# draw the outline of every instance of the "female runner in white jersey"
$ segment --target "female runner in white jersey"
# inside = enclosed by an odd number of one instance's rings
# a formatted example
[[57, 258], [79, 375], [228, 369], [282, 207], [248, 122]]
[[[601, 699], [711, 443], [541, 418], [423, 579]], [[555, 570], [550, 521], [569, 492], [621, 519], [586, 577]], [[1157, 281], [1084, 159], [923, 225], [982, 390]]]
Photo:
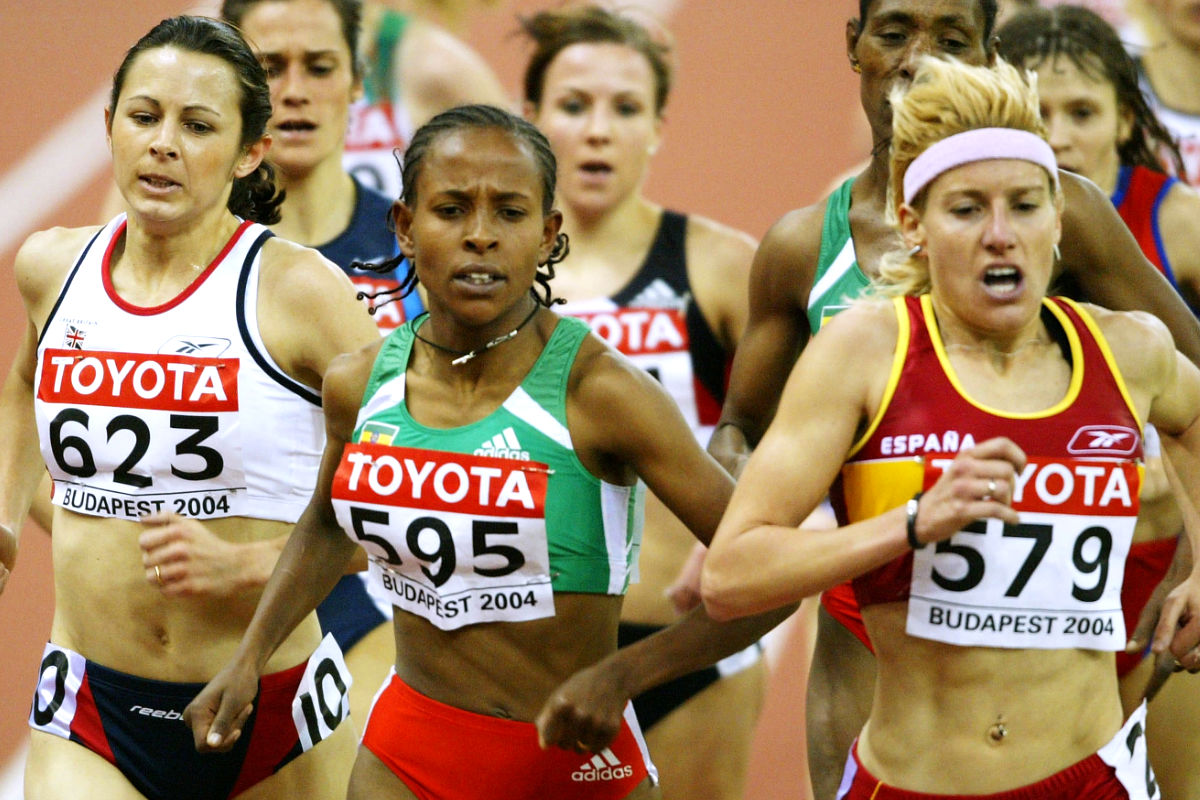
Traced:
[[[275, 221], [278, 202], [270, 171], [261, 162], [270, 142], [264, 131], [271, 110], [265, 72], [232, 27], [204, 17], [178, 17], [161, 23], [132, 47], [116, 74], [106, 121], [116, 180], [129, 210], [102, 228], [56, 229], [32, 235], [17, 256], [16, 274], [30, 323], [2, 397], [6, 447], [0, 466], [0, 518], [13, 530], [24, 514], [44, 463], [54, 481], [55, 615], [29, 721], [33, 731], [25, 782], [27, 797], [186, 798], [341, 796], [352, 757], [352, 730], [339, 724], [345, 700], [312, 680], [317, 667], [344, 674], [336, 648], [323, 645], [305, 667], [321, 640], [315, 617], [305, 617], [267, 665], [253, 736], [226, 760], [198, 759], [179, 722], [184, 706], [234, 650], [260, 594], [250, 588], [222, 598], [165, 595], [171, 565], [146, 565], [138, 545], [142, 517], [164, 511], [203, 519], [222, 540], [247, 544], [287, 534], [315, 477], [323, 435], [319, 401], [321, 377], [335, 355], [379, 339], [341, 272], [315, 253], [275, 238], [252, 220]], [[305, 697], [335, 711], [311, 727], [290, 713]]]
[[323, 597], [359, 544], [370, 554], [372, 576], [394, 601], [395, 672], [374, 703], [350, 787], [350, 798], [616, 798], [657, 796], [652, 767], [627, 700], [650, 686], [715, 661], [755, 640], [771, 622], [758, 619], [733, 627], [714, 623], [699, 609], [673, 628], [616, 652], [616, 627], [640, 540], [640, 478], [702, 539], [710, 538], [733, 484], [729, 476], [698, 446], [670, 398], [652, 379], [587, 332], [584, 323], [549, 312], [549, 277], [567, 250], [559, 213], [552, 208], [557, 166], [547, 141], [530, 123], [492, 106], [466, 106], [440, 114], [418, 131], [404, 158], [404, 201], [394, 211], [400, 248], [415, 266], [406, 287], [424, 285], [430, 313], [331, 367], [324, 388], [328, 441], [316, 493], [283, 554], [238, 654], [186, 711], [200, 749], [222, 749], [236, 744], [263, 665], [294, 625]]
[[[723, 400], [726, 370], [746, 318], [748, 272], [755, 245], [752, 237], [707, 219], [663, 209], [645, 197], [642, 189], [659, 140], [672, 77], [667, 47], [634, 19], [592, 5], [541, 13], [522, 19], [523, 30], [534, 43], [525, 77], [525, 115], [545, 133], [560, 165], [556, 200], [572, 247], [571, 258], [558, 267], [554, 287], [568, 302], [557, 310], [587, 320], [594, 333], [656, 378], [676, 402], [700, 443], [706, 445]], [[665, 798], [740, 798], [745, 782], [750, 745], [762, 700], [765, 669], [757, 643], [750, 650], [635, 699], [634, 704], [660, 772]], [[632, 642], [675, 621], [681, 613], [667, 593], [696, 540], [656, 496], [648, 496], [638, 583], [630, 587], [622, 612], [620, 642]], [[714, 716], [721, 719], [720, 736], [711, 727]]]
[[[1112, 655], [1127, 643], [1119, 603], [1120, 577], [1137, 516], [1142, 424], [1148, 420], [1194, 456], [1200, 453], [1200, 371], [1175, 350], [1165, 326], [1146, 314], [1114, 312], [1046, 297], [1061, 229], [1062, 197], [1053, 153], [1044, 140], [1035, 91], [1003, 61], [992, 69], [927, 58], [920, 62], [910, 88], [892, 90], [891, 206], [906, 248], [884, 259], [878, 291], [894, 299], [861, 302], [834, 318], [806, 350], [788, 382], [775, 420], [746, 466], [703, 570], [704, 602], [720, 617], [754, 613], [851, 579], [879, 664], [871, 712], [850, 755], [838, 798], [887, 800], [935, 796], [1010, 798], [1159, 798], [1145, 755], [1144, 708], [1123, 719]], [[1154, 649], [1170, 649], [1190, 668], [1200, 668], [1200, 570], [1195, 570], [1169, 599]], [[828, 532], [796, 532], [797, 525], [830, 487], [842, 528]]]

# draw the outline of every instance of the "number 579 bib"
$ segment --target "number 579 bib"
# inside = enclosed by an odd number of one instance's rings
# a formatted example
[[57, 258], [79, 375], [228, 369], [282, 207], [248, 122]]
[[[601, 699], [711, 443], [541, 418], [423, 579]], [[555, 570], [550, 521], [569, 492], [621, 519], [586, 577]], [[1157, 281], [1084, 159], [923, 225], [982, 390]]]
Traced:
[[546, 465], [529, 461], [373, 444], [347, 444], [333, 483], [332, 496], [337, 519], [347, 534], [369, 553], [371, 575], [396, 607], [423, 617], [445, 631], [481, 622], [532, 620], [554, 615], [545, 518], [545, 502], [549, 470]]
[[[1141, 467], [1133, 461], [1031, 458], [1017, 479], [1012, 506], [1021, 514], [1018, 525], [1007, 525], [996, 519], [976, 521], [949, 539], [915, 551], [906, 630], [911, 635], [958, 645], [1015, 648], [1121, 650], [1126, 642], [1120, 599], [1123, 571], [1137, 517]], [[926, 458], [925, 488], [932, 487], [951, 458]]]

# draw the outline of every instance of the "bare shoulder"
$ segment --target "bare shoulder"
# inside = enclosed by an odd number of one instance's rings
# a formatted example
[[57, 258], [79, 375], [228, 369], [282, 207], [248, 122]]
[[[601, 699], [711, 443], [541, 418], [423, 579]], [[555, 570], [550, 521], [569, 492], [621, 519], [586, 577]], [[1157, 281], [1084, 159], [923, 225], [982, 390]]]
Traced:
[[894, 354], [899, 335], [899, 324], [893, 300], [884, 298], [856, 300], [849, 308], [835, 315], [821, 328], [820, 335], [814, 338], [805, 351], [815, 349], [853, 358], [856, 365], [861, 365], [868, 360], [886, 359], [889, 363]]
[[1126, 382], [1132, 385], [1152, 387], [1169, 372], [1173, 363], [1176, 349], [1170, 331], [1155, 315], [1140, 311], [1115, 311], [1091, 304], [1081, 304], [1096, 322]]
[[1096, 184], [1089, 179], [1079, 174], [1059, 169], [1059, 178], [1065, 201], [1064, 210], [1064, 219], [1069, 218], [1078, 219], [1084, 207], [1102, 200], [1111, 206], [1111, 200]]
[[273, 236], [263, 247], [258, 299], [258, 326], [268, 350], [282, 369], [294, 378], [312, 387], [319, 387], [325, 372], [334, 357], [378, 341], [379, 332], [348, 278], [338, 267], [313, 250]]
[[752, 292], [768, 292], [777, 297], [788, 297], [805, 303], [813, 281], [819, 257], [822, 231], [827, 201], [827, 197], [816, 204], [788, 212], [772, 226], [764, 237], [755, 256], [751, 276]]
[[1180, 181], [1176, 181], [1171, 187], [1159, 208], [1159, 221], [1165, 243], [1170, 251], [1176, 242], [1186, 246], [1177, 248], [1182, 252], [1190, 254], [1193, 260], [1200, 258], [1196, 251], [1196, 243], [1200, 241], [1200, 227], [1197, 223], [1200, 218], [1200, 191]]
[[89, 240], [100, 230], [100, 225], [77, 228], [56, 227], [31, 234], [20, 247], [14, 260], [14, 271], [18, 287], [29, 311], [35, 318], [42, 317], [50, 310], [42, 307], [55, 298], [67, 275]]
[[385, 339], [381, 339], [366, 345], [355, 351], [338, 355], [331, 360], [322, 384], [322, 403], [328, 429], [347, 441], [354, 428], [358, 414], [374, 364]]
[[581, 345], [573, 363], [568, 382], [568, 396], [573, 403], [585, 409], [593, 409], [601, 415], [607, 409], [618, 409], [631, 400], [630, 395], [658, 389], [658, 384], [649, 374], [635, 365], [631, 361], [596, 337], [589, 333]]
[[688, 215], [687, 244], [689, 265], [694, 262], [708, 269], [745, 271], [753, 257], [758, 245], [757, 241], [747, 233], [699, 215]]
[[511, 104], [496, 76], [485, 60], [469, 45], [443, 28], [425, 20], [411, 19], [400, 46], [401, 51], [397, 60], [404, 83], [404, 91], [411, 104], [424, 114], [420, 118], [412, 120], [415, 127], [439, 111], [463, 103], [488, 103], [507, 107]]
[[819, 250], [828, 197], [815, 204], [794, 210], [788, 212], [773, 224], [764, 237], [759, 249], [766, 251], [773, 256], [791, 257], [790, 261], [802, 258], [814, 260]]
[[272, 237], [263, 245], [260, 279], [260, 293], [265, 293], [269, 302], [279, 301], [289, 306], [293, 311], [297, 308], [307, 308], [311, 305], [321, 306], [342, 300], [345, 296], [354, 297], [353, 286], [342, 270], [315, 250], [278, 237]]

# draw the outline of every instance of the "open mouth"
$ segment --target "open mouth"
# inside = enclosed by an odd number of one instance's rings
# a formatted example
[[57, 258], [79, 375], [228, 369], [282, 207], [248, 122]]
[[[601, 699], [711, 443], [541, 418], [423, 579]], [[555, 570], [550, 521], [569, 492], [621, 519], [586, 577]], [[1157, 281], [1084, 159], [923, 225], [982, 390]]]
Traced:
[[475, 268], [464, 270], [455, 274], [454, 280], [471, 288], [489, 288], [497, 285], [504, 280], [503, 276], [492, 270]]
[[1000, 295], [1012, 294], [1020, 288], [1023, 278], [1021, 271], [1014, 267], [992, 267], [987, 269], [984, 275], [984, 283], [990, 292]]
[[489, 285], [499, 279], [495, 276], [490, 274], [480, 273], [469, 273], [459, 277], [463, 280], [472, 285], [480, 286]]
[[580, 165], [580, 170], [588, 174], [597, 175], [604, 175], [611, 174], [613, 170], [612, 166], [604, 162], [594, 161], [586, 162]]
[[166, 189], [179, 185], [177, 182], [165, 177], [157, 175], [143, 175], [138, 177], [142, 183], [153, 189]]

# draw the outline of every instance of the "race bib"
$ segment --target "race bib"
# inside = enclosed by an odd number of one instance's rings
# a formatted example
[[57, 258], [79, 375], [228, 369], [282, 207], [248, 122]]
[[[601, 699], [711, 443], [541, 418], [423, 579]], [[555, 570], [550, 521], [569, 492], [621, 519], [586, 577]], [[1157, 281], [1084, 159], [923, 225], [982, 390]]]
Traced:
[[238, 515], [245, 482], [239, 434], [238, 359], [178, 355], [48, 349], [42, 352], [37, 389], [41, 448], [55, 487], [53, 503], [89, 515], [135, 519], [152, 512], [168, 511], [199, 519]]
[[1112, 740], [1098, 751], [1100, 758], [1114, 769], [1117, 779], [1127, 791], [1131, 800], [1161, 800], [1161, 791], [1148, 759], [1146, 739], [1146, 702], [1143, 701]]
[[[1031, 458], [1017, 479], [1012, 506], [1021, 514], [1018, 525], [1007, 525], [995, 519], [976, 521], [950, 539], [915, 550], [906, 630], [910, 635], [957, 645], [1014, 648], [1122, 650], [1127, 642], [1120, 600], [1124, 567], [1137, 517], [1141, 467], [1133, 461]], [[931, 487], [951, 460], [950, 456], [926, 458], [924, 486]]]
[[348, 691], [354, 680], [345, 663], [343, 655], [332, 634], [326, 634], [318, 647], [309, 658], [292, 702], [292, 717], [303, 751], [307, 751], [331, 734], [350, 714]]
[[444, 631], [483, 622], [532, 620], [554, 615], [545, 518], [545, 502], [549, 470], [546, 465], [529, 461], [362, 443], [346, 445], [331, 491], [337, 517], [345, 532], [368, 552], [371, 576], [396, 607], [425, 618]]
[[596, 336], [627, 357], [637, 366], [647, 372], [660, 382], [679, 406], [689, 424], [696, 426], [700, 421], [684, 306], [677, 308], [619, 308], [594, 312], [567, 308], [562, 312], [585, 321]]
[[366, 186], [378, 190], [390, 198], [396, 198], [400, 196], [401, 168], [397, 153], [404, 149], [405, 140], [396, 128], [391, 104], [385, 101], [370, 103], [364, 99], [357, 102], [352, 106], [344, 144], [343, 168]]

